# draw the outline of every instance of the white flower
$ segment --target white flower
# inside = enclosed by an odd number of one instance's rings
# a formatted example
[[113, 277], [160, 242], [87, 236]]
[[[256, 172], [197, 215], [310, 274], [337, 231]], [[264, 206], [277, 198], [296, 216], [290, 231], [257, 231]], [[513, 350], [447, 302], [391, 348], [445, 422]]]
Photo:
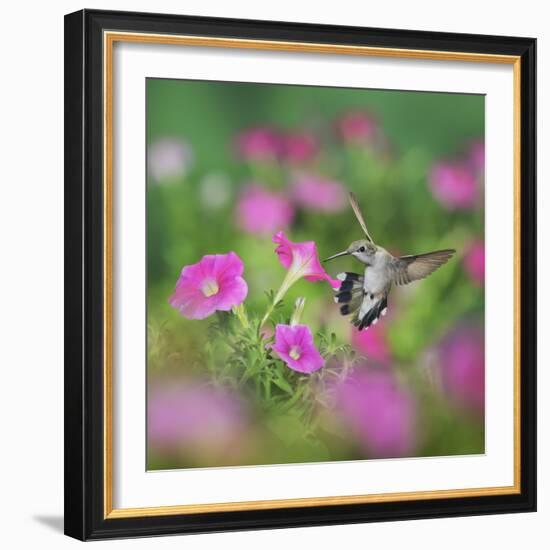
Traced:
[[223, 173], [212, 172], [204, 176], [200, 182], [199, 192], [201, 203], [206, 207], [213, 210], [216, 210], [226, 205], [231, 197], [231, 184], [229, 178]]
[[156, 184], [157, 183], [164, 182], [184, 177], [191, 167], [193, 160], [193, 154], [190, 146], [185, 142], [178, 138], [166, 137], [151, 143], [148, 149], [148, 166], [149, 172]]

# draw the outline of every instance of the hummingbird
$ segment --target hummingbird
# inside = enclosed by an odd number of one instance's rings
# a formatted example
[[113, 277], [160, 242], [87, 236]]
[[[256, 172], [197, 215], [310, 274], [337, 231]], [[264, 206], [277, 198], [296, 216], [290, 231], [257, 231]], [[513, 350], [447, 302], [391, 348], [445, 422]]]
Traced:
[[341, 304], [340, 311], [343, 316], [352, 315], [351, 323], [361, 331], [378, 322], [379, 318], [387, 313], [389, 293], [393, 285], [405, 285], [428, 276], [448, 261], [457, 250], [447, 249], [420, 254], [395, 257], [382, 247], [375, 244], [368, 230], [354, 194], [350, 192], [349, 199], [353, 211], [366, 238], [352, 242], [345, 251], [332, 255], [323, 261], [327, 261], [350, 254], [365, 265], [364, 275], [348, 272], [338, 274], [337, 279], [343, 282], [336, 291], [335, 302]]

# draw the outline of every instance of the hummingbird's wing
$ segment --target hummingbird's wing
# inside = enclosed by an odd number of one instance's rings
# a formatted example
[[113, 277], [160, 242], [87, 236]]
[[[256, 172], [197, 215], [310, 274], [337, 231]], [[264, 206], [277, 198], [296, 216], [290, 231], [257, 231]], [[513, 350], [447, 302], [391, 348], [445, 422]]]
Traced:
[[404, 256], [396, 258], [390, 263], [390, 269], [392, 273], [393, 282], [398, 285], [404, 285], [426, 277], [448, 261], [456, 251], [453, 249], [446, 249], [423, 254]]
[[375, 243], [370, 235], [361, 211], [359, 207], [357, 199], [354, 193], [350, 191], [349, 196], [349, 200], [350, 204], [359, 223], [363, 231], [370, 242]]

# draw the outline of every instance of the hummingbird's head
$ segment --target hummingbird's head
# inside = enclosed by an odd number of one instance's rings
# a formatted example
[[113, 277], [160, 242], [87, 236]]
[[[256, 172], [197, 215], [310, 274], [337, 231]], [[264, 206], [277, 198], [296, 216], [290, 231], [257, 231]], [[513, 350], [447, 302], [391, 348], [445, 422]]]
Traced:
[[324, 260], [325, 261], [331, 260], [335, 258], [347, 255], [351, 255], [355, 257], [364, 264], [369, 265], [372, 263], [375, 254], [377, 250], [377, 246], [370, 241], [365, 239], [352, 242], [346, 250], [329, 257]]
[[365, 239], [352, 242], [349, 246], [347, 250], [347, 254], [351, 255], [357, 258], [358, 260], [367, 265], [371, 264], [374, 256], [376, 252], [377, 248], [373, 243]]

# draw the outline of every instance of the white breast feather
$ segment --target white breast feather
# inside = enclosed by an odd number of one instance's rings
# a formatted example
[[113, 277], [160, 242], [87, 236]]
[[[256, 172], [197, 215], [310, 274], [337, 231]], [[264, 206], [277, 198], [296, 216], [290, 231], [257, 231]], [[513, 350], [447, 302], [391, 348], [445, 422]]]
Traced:
[[366, 293], [372, 294], [376, 295], [384, 291], [386, 286], [387, 281], [385, 275], [385, 270], [383, 267], [382, 269], [375, 267], [368, 267], [365, 269], [364, 282], [364, 289]]

